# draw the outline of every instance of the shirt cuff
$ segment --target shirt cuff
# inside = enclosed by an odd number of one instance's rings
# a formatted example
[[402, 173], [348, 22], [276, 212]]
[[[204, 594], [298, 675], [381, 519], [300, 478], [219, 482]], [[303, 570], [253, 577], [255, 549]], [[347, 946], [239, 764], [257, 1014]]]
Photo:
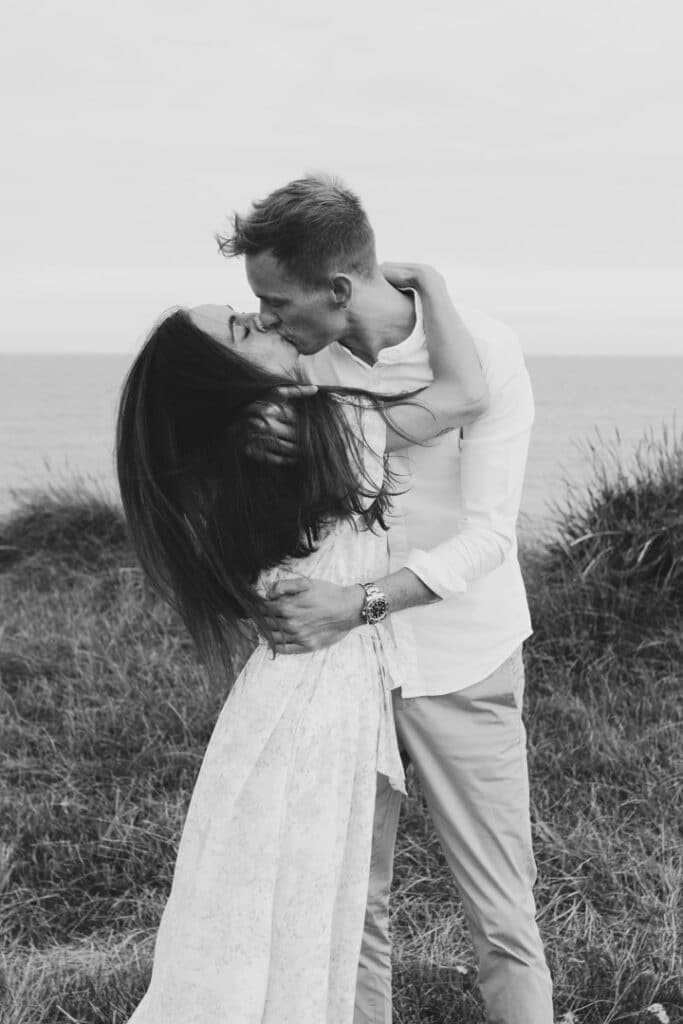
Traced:
[[410, 570], [431, 590], [441, 598], [445, 599], [467, 591], [467, 582], [463, 577], [450, 570], [444, 559], [421, 549], [413, 549], [408, 554], [404, 567]]

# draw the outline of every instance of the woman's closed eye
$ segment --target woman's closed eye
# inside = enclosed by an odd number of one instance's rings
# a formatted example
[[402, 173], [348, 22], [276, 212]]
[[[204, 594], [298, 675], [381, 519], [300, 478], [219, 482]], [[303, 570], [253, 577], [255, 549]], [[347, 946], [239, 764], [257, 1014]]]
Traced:
[[237, 314], [232, 314], [228, 322], [230, 335], [233, 344], [239, 344], [245, 341], [251, 333], [251, 328], [246, 318], [242, 317]]

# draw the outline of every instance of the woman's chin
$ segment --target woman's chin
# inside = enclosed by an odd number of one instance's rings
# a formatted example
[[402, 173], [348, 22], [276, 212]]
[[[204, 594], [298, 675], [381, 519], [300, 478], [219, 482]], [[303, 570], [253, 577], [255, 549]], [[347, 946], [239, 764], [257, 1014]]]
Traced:
[[285, 359], [274, 361], [258, 361], [258, 365], [264, 370], [278, 376], [285, 376], [296, 380], [298, 373], [298, 353], [294, 359]]

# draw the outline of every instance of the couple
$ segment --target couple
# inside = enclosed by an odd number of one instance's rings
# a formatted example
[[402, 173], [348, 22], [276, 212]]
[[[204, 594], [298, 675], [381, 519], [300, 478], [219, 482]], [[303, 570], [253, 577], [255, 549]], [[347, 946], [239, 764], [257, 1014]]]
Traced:
[[232, 687], [206, 751], [182, 834], [171, 893], [158, 932], [151, 983], [129, 1024], [391, 1024], [391, 977], [388, 912], [394, 845], [404, 784], [402, 758], [413, 762], [445, 855], [460, 891], [479, 964], [479, 982], [491, 1024], [552, 1024], [551, 984], [535, 919], [525, 735], [521, 715], [524, 680], [521, 645], [532, 631], [517, 556], [515, 529], [533, 413], [530, 385], [517, 340], [504, 326], [478, 314], [460, 318], [438, 273], [418, 265], [377, 265], [372, 228], [356, 196], [333, 179], [312, 176], [292, 182], [256, 204], [221, 244], [226, 255], [244, 255], [249, 282], [260, 303], [260, 317], [239, 316], [227, 305], [171, 313], [154, 329], [130, 370], [122, 393], [117, 434], [117, 466], [124, 507], [142, 565], [156, 587], [180, 612], [214, 678], [232, 681], [232, 654], [245, 637], [255, 649]]

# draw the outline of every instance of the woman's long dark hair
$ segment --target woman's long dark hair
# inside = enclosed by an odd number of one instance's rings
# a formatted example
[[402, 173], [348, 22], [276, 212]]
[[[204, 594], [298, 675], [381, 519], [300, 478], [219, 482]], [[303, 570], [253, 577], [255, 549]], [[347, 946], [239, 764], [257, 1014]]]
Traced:
[[247, 405], [268, 398], [275, 387], [293, 384], [290, 377], [270, 373], [235, 353], [198, 328], [182, 309], [164, 319], [151, 333], [134, 362], [123, 385], [117, 421], [116, 464], [122, 500], [134, 546], [144, 571], [157, 591], [180, 613], [211, 675], [233, 681], [233, 655], [242, 638], [254, 639], [254, 627], [275, 645], [264, 617], [265, 603], [255, 587], [260, 573], [291, 557], [302, 557], [313, 550], [327, 521], [357, 514], [368, 528], [386, 528], [385, 515], [390, 505], [391, 474], [387, 472], [379, 490], [364, 476], [362, 439], [342, 406], [367, 401], [382, 411], [385, 402], [367, 392], [350, 388], [320, 389], [316, 394], [296, 400], [298, 461], [284, 466], [252, 458], [245, 449], [255, 439], [247, 418]]

